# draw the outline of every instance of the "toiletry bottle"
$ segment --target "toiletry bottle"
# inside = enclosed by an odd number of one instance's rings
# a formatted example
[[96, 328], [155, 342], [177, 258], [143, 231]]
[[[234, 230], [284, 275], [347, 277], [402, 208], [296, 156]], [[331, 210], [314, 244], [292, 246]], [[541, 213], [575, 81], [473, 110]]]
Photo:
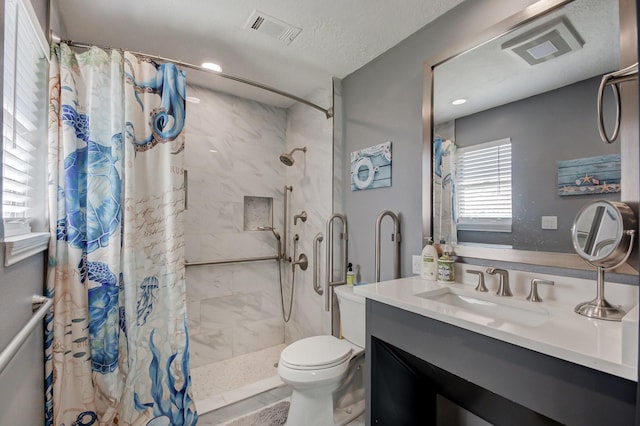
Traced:
[[348, 263], [347, 269], [346, 280], [346, 284], [349, 285], [353, 285], [355, 281], [355, 275], [352, 268], [353, 267], [352, 263]]
[[421, 274], [421, 278], [429, 280], [437, 280], [437, 270], [438, 254], [436, 249], [433, 245], [433, 241], [430, 236], [427, 242], [422, 251]]
[[437, 280], [441, 282], [445, 282], [450, 283], [455, 281], [455, 274], [454, 261], [450, 255], [450, 247], [445, 247], [443, 254], [438, 260], [437, 273]]

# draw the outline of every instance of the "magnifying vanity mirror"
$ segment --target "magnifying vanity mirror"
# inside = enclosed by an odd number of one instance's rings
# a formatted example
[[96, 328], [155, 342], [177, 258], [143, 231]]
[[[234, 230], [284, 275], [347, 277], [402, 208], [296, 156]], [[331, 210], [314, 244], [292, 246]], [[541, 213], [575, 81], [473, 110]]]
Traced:
[[[455, 44], [440, 54], [428, 59], [424, 65], [423, 125], [423, 236], [452, 245], [455, 253], [464, 261], [472, 258], [571, 269], [591, 269], [573, 250], [570, 228], [576, 214], [589, 199], [596, 197], [612, 204], [623, 202], [635, 210], [638, 205], [638, 83], [633, 81], [620, 86], [621, 116], [621, 134], [613, 144], [603, 144], [598, 129], [598, 90], [602, 75], [637, 63], [635, 0], [540, 0], [475, 37]], [[495, 161], [487, 170], [499, 176], [494, 193], [487, 198], [474, 198], [472, 181], [469, 192], [460, 177], [465, 172], [461, 158], [480, 154], [482, 150], [491, 151], [486, 160]], [[603, 102], [605, 128], [613, 129], [617, 100], [608, 89]], [[608, 174], [595, 178], [588, 159], [605, 163]], [[576, 163], [581, 174], [564, 181], [559, 176]], [[638, 271], [626, 262], [614, 271], [620, 274], [637, 275]], [[603, 255], [611, 246], [598, 248]]]
[[599, 200], [590, 203], [583, 207], [577, 215], [574, 221], [571, 232], [573, 245], [576, 252], [582, 259], [597, 268], [597, 296], [594, 300], [580, 304], [575, 309], [576, 313], [594, 318], [607, 320], [620, 321], [626, 312], [619, 307], [609, 304], [604, 297], [604, 272], [614, 269], [627, 260], [633, 248], [637, 224], [635, 215], [629, 206], [623, 203]]

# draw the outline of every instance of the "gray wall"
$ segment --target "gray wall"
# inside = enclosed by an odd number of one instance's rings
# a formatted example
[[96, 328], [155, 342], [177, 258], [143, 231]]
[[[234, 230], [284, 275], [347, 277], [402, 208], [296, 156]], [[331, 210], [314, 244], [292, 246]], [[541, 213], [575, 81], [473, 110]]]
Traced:
[[[402, 276], [411, 276], [411, 255], [420, 253], [422, 245], [422, 110], [423, 64], [427, 59], [438, 54], [453, 44], [478, 33], [536, 1], [532, 0], [474, 0], [465, 2], [423, 28], [343, 80], [344, 130], [345, 154], [389, 140], [393, 141], [392, 187], [352, 192], [349, 187], [350, 181], [348, 173], [343, 184], [345, 193], [344, 207], [349, 220], [349, 256], [354, 265], [360, 265], [360, 281], [373, 282], [374, 273], [375, 221], [381, 211], [388, 209], [400, 214], [402, 222]], [[393, 269], [390, 236], [392, 232], [391, 222], [387, 217], [383, 223], [382, 280], [391, 278]]]
[[[455, 142], [458, 147], [465, 147], [479, 143], [510, 137], [512, 144], [512, 161], [513, 225], [511, 233], [501, 233], [458, 231], [458, 241], [509, 244], [517, 249], [536, 250], [574, 253], [570, 231], [575, 215], [586, 202], [596, 199], [620, 200], [620, 194], [603, 194], [595, 196], [558, 196], [557, 191], [557, 160], [567, 160], [602, 155], [620, 153], [619, 144], [606, 145], [600, 141], [597, 125], [596, 96], [601, 78], [597, 77], [556, 90], [458, 119], [455, 125]], [[558, 216], [558, 230], [541, 230], [541, 217], [543, 216]], [[612, 98], [604, 105], [613, 106]], [[610, 110], [607, 117], [612, 117], [615, 112]]]
[[[44, 421], [44, 396], [43, 339], [43, 326], [38, 326], [28, 339], [0, 377], [0, 425], [41, 425]], [[39, 254], [9, 267], [0, 267], [0, 334], [0, 348], [4, 349], [11, 339], [15, 336], [31, 317], [31, 294], [43, 294], [43, 278], [44, 256]], [[0, 253], [4, 256], [4, 245]]]
[[[43, 334], [42, 326], [39, 326], [28, 339], [4, 372], [0, 374], [0, 425], [38, 425], [44, 423], [44, 397]], [[0, 340], [0, 348], [4, 348], [26, 323], [31, 316], [31, 294], [43, 294], [44, 254], [39, 254], [9, 267], [0, 267]], [[31, 0], [42, 24], [45, 28], [47, 4], [46, 0]], [[4, 34], [4, 3], [0, 6], [2, 26], [0, 34]], [[0, 255], [4, 258], [4, 245], [0, 245]]]

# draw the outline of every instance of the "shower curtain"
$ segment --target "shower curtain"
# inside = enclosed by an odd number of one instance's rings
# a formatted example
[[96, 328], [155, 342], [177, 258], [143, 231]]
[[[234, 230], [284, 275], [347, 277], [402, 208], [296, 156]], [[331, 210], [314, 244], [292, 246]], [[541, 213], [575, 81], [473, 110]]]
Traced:
[[45, 401], [46, 425], [195, 425], [197, 418], [190, 387], [188, 339], [186, 320], [183, 229], [184, 191], [183, 162], [185, 103], [185, 75], [172, 63], [160, 64], [114, 50], [108, 53], [96, 47], [78, 55], [63, 43], [52, 47], [50, 78], [48, 181], [50, 227], [52, 235], [49, 251], [47, 292], [54, 300], [53, 313], [46, 318], [45, 364], [46, 396]]

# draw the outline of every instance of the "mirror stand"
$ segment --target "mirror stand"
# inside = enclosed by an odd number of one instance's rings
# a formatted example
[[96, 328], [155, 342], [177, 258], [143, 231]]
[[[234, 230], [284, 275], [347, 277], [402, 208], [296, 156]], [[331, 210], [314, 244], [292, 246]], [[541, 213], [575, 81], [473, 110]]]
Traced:
[[597, 268], [597, 293], [596, 298], [588, 302], [581, 303], [575, 307], [575, 313], [592, 318], [613, 321], [621, 321], [626, 312], [621, 306], [615, 306], [606, 301], [604, 297], [604, 275], [606, 271], [615, 269], [627, 261], [634, 247], [635, 230], [627, 230], [622, 232], [623, 235], [628, 237], [628, 247], [621, 261], [614, 266], [607, 268], [601, 265], [595, 264], [588, 260], [586, 261]]
[[622, 317], [627, 313], [619, 306], [615, 306], [606, 301], [604, 297], [604, 278], [605, 268], [601, 266], [597, 266], [597, 297], [591, 301], [582, 303], [576, 306], [575, 311], [577, 313], [592, 318], [614, 321], [621, 321]]

